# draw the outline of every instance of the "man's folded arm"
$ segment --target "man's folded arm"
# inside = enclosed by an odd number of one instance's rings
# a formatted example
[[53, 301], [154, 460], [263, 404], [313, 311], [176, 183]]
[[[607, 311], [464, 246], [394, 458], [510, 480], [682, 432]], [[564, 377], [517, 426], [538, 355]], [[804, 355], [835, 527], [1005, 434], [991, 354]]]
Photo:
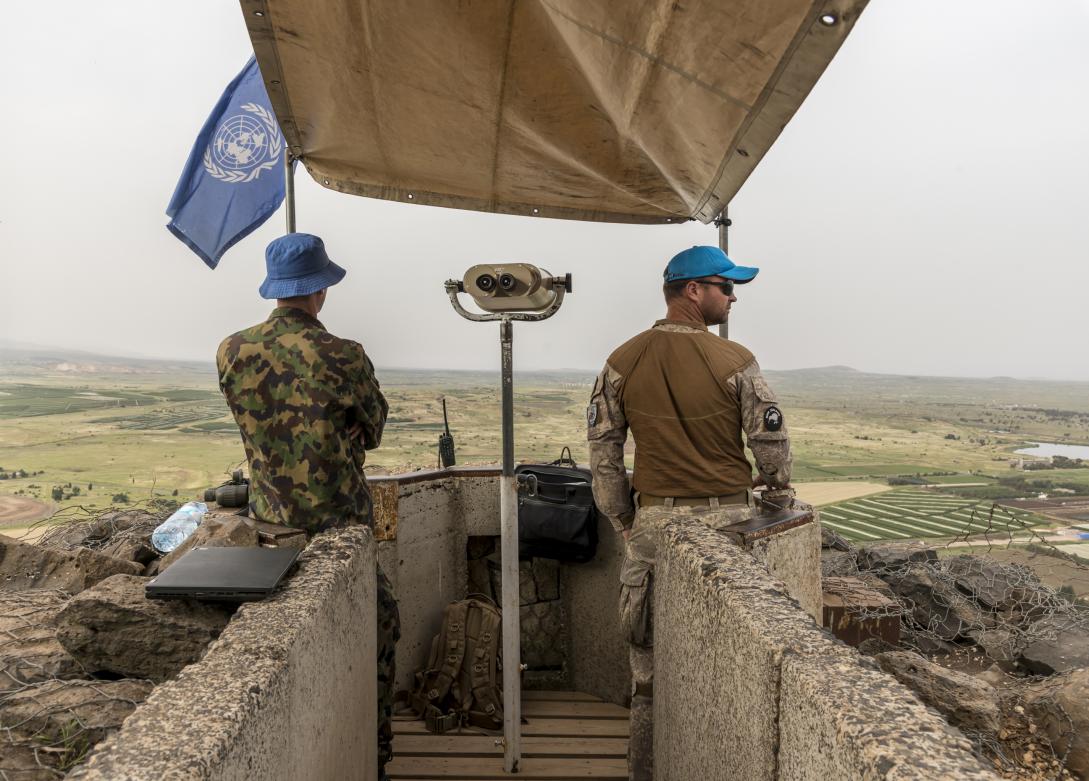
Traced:
[[616, 531], [622, 531], [630, 527], [634, 519], [634, 509], [631, 497], [631, 487], [624, 461], [624, 450], [628, 427], [615, 386], [618, 375], [607, 365], [595, 382], [587, 410], [587, 435], [589, 446], [594, 500], [599, 510], [606, 515]]
[[362, 356], [362, 365], [356, 387], [356, 396], [354, 408], [355, 423], [361, 427], [364, 447], [367, 451], [376, 448], [380, 445], [388, 410], [388, 404], [375, 377], [373, 365], [360, 348]]

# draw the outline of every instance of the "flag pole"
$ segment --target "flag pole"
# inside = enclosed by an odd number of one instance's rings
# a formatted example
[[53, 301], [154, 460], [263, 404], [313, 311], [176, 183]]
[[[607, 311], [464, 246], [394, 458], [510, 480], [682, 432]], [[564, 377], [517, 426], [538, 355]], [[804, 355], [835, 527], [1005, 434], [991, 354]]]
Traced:
[[288, 233], [294, 233], [296, 229], [295, 204], [295, 193], [293, 169], [293, 158], [290, 150], [285, 149], [284, 158], [285, 194], [286, 228]]
[[[714, 222], [718, 229], [718, 243], [723, 252], [728, 255], [728, 242], [729, 238], [728, 234], [729, 228], [732, 223], [728, 216], [728, 206], [723, 208], [719, 216]], [[718, 325], [718, 335], [723, 338], [728, 338], [728, 320]]]

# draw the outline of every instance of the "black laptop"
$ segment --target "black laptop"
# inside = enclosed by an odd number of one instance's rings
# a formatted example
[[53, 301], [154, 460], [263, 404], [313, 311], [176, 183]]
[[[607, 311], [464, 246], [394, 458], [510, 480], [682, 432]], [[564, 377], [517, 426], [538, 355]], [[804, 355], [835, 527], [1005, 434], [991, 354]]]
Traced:
[[145, 587], [145, 597], [155, 599], [173, 599], [180, 598], [236, 602], [260, 600], [273, 591], [295, 562], [300, 552], [298, 548], [226, 547], [197, 547], [183, 555], [165, 571], [147, 583]]

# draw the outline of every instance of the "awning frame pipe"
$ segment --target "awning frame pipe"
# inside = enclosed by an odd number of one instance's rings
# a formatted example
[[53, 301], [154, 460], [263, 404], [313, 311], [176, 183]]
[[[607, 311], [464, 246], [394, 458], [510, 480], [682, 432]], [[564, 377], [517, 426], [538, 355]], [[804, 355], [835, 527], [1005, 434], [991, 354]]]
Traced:
[[[728, 255], [729, 237], [729, 228], [732, 223], [728, 216], [728, 205], [713, 222], [718, 227], [718, 243], [723, 252]], [[727, 313], [727, 319], [718, 326], [718, 334], [721, 338], [728, 339], [729, 329], [728, 319], [729, 315]]]
[[290, 151], [285, 148], [284, 157], [285, 201], [286, 233], [296, 233], [295, 191], [294, 178], [294, 159]]

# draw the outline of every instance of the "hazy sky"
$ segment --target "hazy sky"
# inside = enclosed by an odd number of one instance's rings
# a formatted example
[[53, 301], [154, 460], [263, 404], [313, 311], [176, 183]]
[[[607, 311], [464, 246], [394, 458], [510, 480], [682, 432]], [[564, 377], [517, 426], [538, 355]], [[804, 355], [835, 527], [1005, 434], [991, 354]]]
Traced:
[[[762, 267], [758, 281], [742, 290], [731, 321], [731, 336], [752, 348], [765, 368], [782, 369], [837, 364], [878, 372], [1089, 379], [1089, 252], [1086, 237], [1089, 167], [1089, 0], [1044, 0], [1028, 5], [1000, 0], [872, 0], [850, 37], [802, 108], [731, 205], [731, 254], [738, 263]], [[222, 336], [264, 318], [271, 306], [257, 297], [265, 244], [284, 230], [282, 213], [227, 253], [215, 273], [165, 230], [164, 210], [193, 141], [219, 94], [252, 53], [239, 8], [230, 2], [85, 2], [7, 3], [0, 41], [0, 147], [5, 151], [0, 200], [0, 339], [142, 356], [211, 359]], [[690, 245], [716, 242], [715, 228], [696, 223], [680, 226], [625, 226], [490, 215], [356, 198], [323, 189], [302, 172], [298, 179], [298, 229], [323, 235], [332, 257], [350, 272], [330, 296], [322, 319], [333, 332], [361, 340], [378, 366], [494, 368], [498, 366], [497, 326], [464, 322], [450, 309], [440, 284], [477, 262], [518, 260], [574, 275], [575, 291], [552, 321], [515, 327], [515, 366], [598, 368], [611, 349], [661, 316], [660, 273], [670, 255]]]

